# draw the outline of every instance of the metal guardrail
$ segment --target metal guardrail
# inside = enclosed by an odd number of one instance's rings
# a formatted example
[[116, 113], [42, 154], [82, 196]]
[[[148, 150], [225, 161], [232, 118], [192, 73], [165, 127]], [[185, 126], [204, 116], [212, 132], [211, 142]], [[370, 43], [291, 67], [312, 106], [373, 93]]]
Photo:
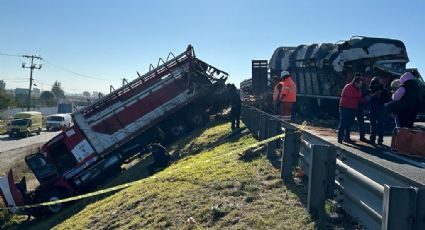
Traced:
[[268, 144], [267, 149], [267, 157], [271, 159], [276, 156], [276, 150], [279, 150], [281, 159], [281, 176], [285, 185], [293, 182], [295, 168], [299, 167], [305, 172], [308, 179], [308, 189], [307, 208], [313, 217], [322, 218], [326, 215], [325, 208], [325, 201], [333, 198], [343, 210], [355, 219], [367, 229], [410, 229], [414, 230], [425, 229], [425, 189], [415, 182], [372, 162], [368, 161], [317, 136], [311, 134], [306, 130], [301, 130], [275, 116], [268, 114], [253, 107], [242, 105], [242, 120], [255, 138], [262, 140], [282, 133], [286, 134], [283, 142], [275, 141]]

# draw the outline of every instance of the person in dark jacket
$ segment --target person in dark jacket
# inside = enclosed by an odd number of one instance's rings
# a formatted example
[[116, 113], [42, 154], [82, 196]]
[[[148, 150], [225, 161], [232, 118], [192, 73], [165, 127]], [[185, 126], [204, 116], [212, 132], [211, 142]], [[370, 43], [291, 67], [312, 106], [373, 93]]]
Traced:
[[384, 87], [382, 83], [380, 78], [374, 77], [371, 81], [369, 87], [369, 92], [368, 99], [370, 107], [369, 113], [370, 121], [370, 143], [374, 144], [376, 140], [376, 136], [378, 136], [378, 145], [382, 145], [383, 141], [384, 129], [384, 123], [386, 119], [385, 108], [385, 103], [389, 102], [391, 98], [390, 93]]
[[405, 72], [400, 78], [400, 85], [392, 96], [393, 101], [388, 105], [391, 111], [396, 114], [396, 118], [398, 119], [398, 123], [400, 127], [413, 128], [414, 122], [419, 111], [420, 104], [421, 102], [422, 92], [417, 82], [411, 72]]
[[166, 149], [166, 148], [159, 143], [153, 143], [150, 147], [150, 152], [151, 150], [154, 160], [154, 162], [148, 166], [148, 170], [152, 175], [156, 170], [161, 169], [169, 165], [171, 160], [171, 158]]
[[241, 101], [239, 92], [234, 84], [232, 84], [228, 87], [230, 87], [230, 98], [231, 113], [231, 129], [233, 130], [239, 128], [240, 128], [240, 121], [241, 105]]
[[350, 138], [350, 133], [352, 124], [353, 124], [357, 109], [360, 103], [364, 102], [361, 88], [362, 88], [364, 80], [360, 77], [355, 77], [352, 82], [348, 84], [343, 88], [339, 105], [340, 115], [340, 120], [338, 132], [338, 143], [342, 143], [342, 141], [349, 143], [354, 143]]

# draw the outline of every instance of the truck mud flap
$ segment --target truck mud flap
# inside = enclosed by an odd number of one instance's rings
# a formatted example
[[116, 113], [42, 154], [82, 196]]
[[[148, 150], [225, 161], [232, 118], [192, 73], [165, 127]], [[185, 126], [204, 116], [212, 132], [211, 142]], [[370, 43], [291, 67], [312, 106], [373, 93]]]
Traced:
[[14, 213], [18, 211], [17, 206], [21, 206], [24, 205], [24, 199], [22, 193], [19, 191], [14, 182], [12, 169], [11, 169], [6, 176], [4, 176], [0, 177], [0, 194], [6, 206], [7, 207], [11, 208], [11, 212]]

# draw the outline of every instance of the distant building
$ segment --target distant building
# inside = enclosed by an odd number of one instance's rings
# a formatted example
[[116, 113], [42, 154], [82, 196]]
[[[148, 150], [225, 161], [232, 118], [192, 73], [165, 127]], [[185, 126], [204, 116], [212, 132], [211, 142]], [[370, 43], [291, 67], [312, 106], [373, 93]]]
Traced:
[[18, 101], [22, 101], [20, 102], [27, 100], [28, 96], [28, 89], [24, 88], [16, 88], [15, 91], [15, 100]]
[[37, 88], [34, 88], [32, 91], [32, 97], [40, 97], [41, 93], [41, 90]]
[[24, 95], [28, 95], [28, 89], [26, 88], [16, 88], [15, 91], [15, 95], [19, 95], [23, 94]]

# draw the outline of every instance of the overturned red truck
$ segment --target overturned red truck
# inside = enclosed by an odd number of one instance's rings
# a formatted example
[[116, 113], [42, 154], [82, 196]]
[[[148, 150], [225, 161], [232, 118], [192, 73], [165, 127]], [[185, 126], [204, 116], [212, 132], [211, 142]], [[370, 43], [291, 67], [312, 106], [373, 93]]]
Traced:
[[159, 130], [165, 134], [165, 139], [169, 141], [180, 136], [190, 129], [204, 124], [208, 118], [208, 113], [212, 113], [217, 111], [226, 104], [223, 95], [227, 93], [225, 84], [228, 74], [196, 58], [193, 48], [190, 44], [185, 52], [177, 56], [168, 55], [173, 58], [166, 61], [154, 68], [144, 75], [129, 83], [81, 110], [73, 113], [75, 125], [56, 136], [43, 145], [39, 153], [27, 156], [25, 160], [40, 184], [35, 190], [27, 192], [25, 178], [18, 183], [14, 183], [12, 170], [5, 176], [0, 178], [0, 194], [6, 205], [13, 212], [19, 212], [28, 213], [34, 216], [45, 216], [59, 211], [62, 206], [58, 205], [17, 210], [17, 206], [27, 205], [56, 200], [85, 192], [99, 185], [112, 175], [120, 170], [122, 164], [127, 160], [142, 152], [146, 146], [153, 142], [158, 135]]

